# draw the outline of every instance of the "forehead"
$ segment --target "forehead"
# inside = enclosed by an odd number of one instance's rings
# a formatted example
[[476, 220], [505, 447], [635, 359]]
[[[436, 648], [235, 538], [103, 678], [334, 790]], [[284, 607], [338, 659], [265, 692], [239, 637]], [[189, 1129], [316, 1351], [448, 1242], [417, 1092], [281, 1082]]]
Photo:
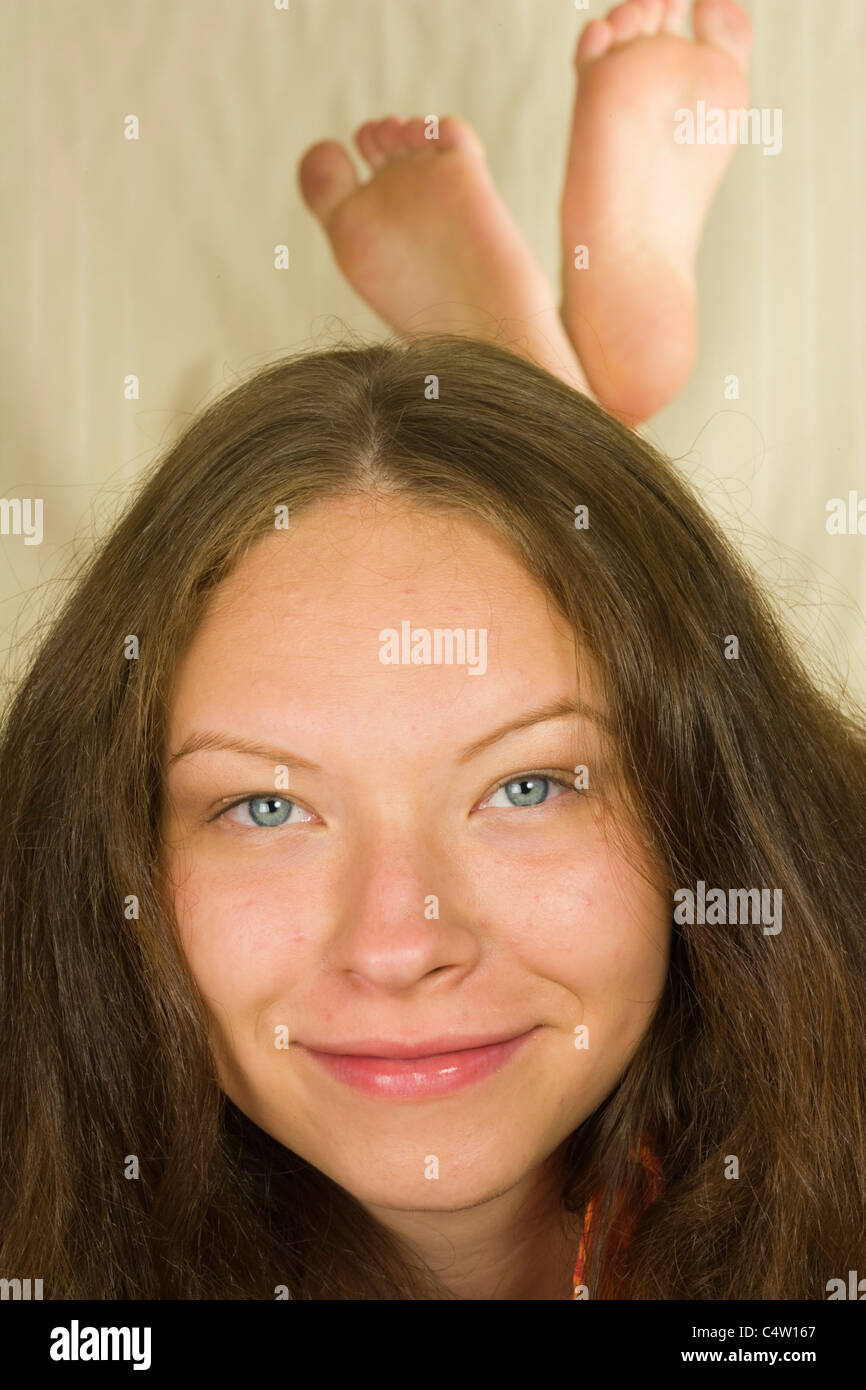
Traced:
[[[519, 556], [486, 522], [461, 512], [431, 512], [388, 501], [351, 498], [320, 501], [290, 519], [290, 527], [258, 540], [214, 594], [177, 671], [171, 717], [179, 737], [188, 723], [242, 716], [254, 707], [270, 728], [294, 715], [342, 723], [349, 707], [367, 723], [405, 717], [411, 709], [416, 726], [423, 724], [425, 708], [432, 721], [446, 717], [456, 700], [479, 714], [499, 715], [504, 700], [522, 700], [522, 707], [574, 692], [579, 673], [581, 694], [591, 694], [589, 663], [583, 657], [577, 674], [574, 634], [542, 585], [522, 567]], [[463, 629], [470, 647], [485, 632], [486, 670], [476, 675], [460, 664], [382, 664], [382, 632], [401, 631], [408, 622], [411, 632]]]
[[[275, 619], [300, 631], [313, 620], [338, 631], [347, 614], [356, 614], [372, 629], [380, 618], [391, 621], [409, 603], [425, 606], [428, 616], [470, 614], [477, 618], [495, 616], [503, 626], [510, 620], [554, 621], [547, 592], [521, 564], [520, 557], [486, 522], [465, 513], [424, 511], [391, 501], [328, 499], [302, 511], [285, 531], [275, 531], [258, 541], [215, 593], [202, 627], [215, 637], [259, 621], [263, 630]], [[557, 626], [568, 634], [568, 625], [559, 614]]]

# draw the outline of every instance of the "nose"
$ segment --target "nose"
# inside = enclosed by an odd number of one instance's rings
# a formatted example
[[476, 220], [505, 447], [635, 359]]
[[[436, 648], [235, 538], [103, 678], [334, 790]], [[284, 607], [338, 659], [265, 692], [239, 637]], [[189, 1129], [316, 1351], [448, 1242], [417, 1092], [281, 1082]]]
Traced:
[[339, 901], [334, 932], [330, 940], [329, 966], [348, 972], [367, 985], [401, 992], [433, 976], [457, 975], [470, 969], [478, 954], [479, 939], [461, 905], [460, 883], [465, 871], [458, 858], [436, 839], [434, 829], [391, 822], [355, 846], [345, 865], [339, 890]]

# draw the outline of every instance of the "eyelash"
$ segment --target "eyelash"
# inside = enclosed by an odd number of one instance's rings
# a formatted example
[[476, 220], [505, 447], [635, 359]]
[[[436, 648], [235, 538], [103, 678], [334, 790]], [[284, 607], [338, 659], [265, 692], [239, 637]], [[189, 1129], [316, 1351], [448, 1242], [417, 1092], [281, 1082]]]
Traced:
[[[538, 768], [510, 775], [501, 780], [482, 800], [486, 801], [504, 787], [513, 782], [517, 782], [537, 777], [543, 778], [576, 793], [581, 794], [575, 786], [573, 778], [560, 775], [562, 770], [557, 770]], [[240, 805], [244, 805], [255, 800], [279, 799], [288, 801], [304, 810], [308, 809], [295, 799], [278, 797], [273, 791], [256, 793], [238, 798], [225, 806], [213, 816], [208, 818], [208, 823], [212, 823], [225, 817], [228, 811]], [[283, 826], [272, 827], [264, 826], [234, 827], [243, 830], [277, 830], [287, 828]], [[514, 810], [529, 810], [537, 807], [513, 807]]]

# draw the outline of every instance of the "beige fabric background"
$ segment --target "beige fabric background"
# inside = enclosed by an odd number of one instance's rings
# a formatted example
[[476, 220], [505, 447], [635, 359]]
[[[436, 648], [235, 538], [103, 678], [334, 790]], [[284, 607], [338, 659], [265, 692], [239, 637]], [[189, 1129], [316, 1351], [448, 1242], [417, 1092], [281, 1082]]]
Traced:
[[[44, 541], [27, 547], [19, 535], [0, 536], [0, 627], [8, 677], [38, 619], [56, 606], [77, 560], [116, 514], [142, 470], [200, 407], [245, 373], [287, 351], [333, 341], [344, 326], [378, 337], [385, 329], [340, 277], [321, 231], [298, 197], [295, 170], [303, 149], [326, 135], [346, 140], [362, 120], [378, 114], [458, 113], [479, 129], [500, 187], [551, 279], [558, 279], [557, 207], [573, 96], [572, 52], [581, 24], [608, 8], [595, 0], [582, 12], [569, 0], [290, 0], [287, 11], [257, 0], [3, 0], [2, 32], [2, 495], [44, 498]], [[783, 110], [783, 153], [773, 158], [752, 145], [739, 148], [712, 211], [699, 264], [702, 346], [697, 372], [681, 397], [646, 428], [651, 439], [673, 456], [785, 606], [814, 663], [829, 661], [839, 681], [861, 697], [866, 693], [866, 536], [830, 536], [825, 529], [827, 499], [866, 489], [866, 236], [864, 232], [866, 5], [860, 0], [745, 0], [756, 29], [751, 104]], [[274, 247], [290, 247], [290, 269], [274, 269]], [[724, 399], [727, 374], [740, 377], [740, 400]], [[139, 117], [141, 139], [124, 139], [124, 118]], [[123, 396], [128, 373], [140, 377], [140, 399]]]

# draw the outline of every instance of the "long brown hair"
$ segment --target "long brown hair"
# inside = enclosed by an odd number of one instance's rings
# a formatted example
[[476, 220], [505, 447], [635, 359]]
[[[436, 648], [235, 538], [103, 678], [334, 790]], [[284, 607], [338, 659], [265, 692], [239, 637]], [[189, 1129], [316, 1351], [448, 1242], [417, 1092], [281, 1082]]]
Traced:
[[600, 669], [635, 818], [674, 887], [781, 888], [785, 924], [773, 935], [756, 926], [678, 925], [673, 919], [670, 973], [654, 1021], [611, 1096], [567, 1140], [563, 1210], [580, 1213], [592, 1192], [603, 1191], [585, 1279], [591, 1298], [605, 1293], [615, 1254], [607, 1239], [613, 1200], [641, 1198], [634, 1146], [651, 1134], [663, 1167], [663, 1192], [636, 1223], [621, 1270], [628, 1298], [826, 1298], [826, 1282], [864, 1264], [866, 1216], [866, 737], [861, 710], [824, 690], [785, 635], [745, 565], [666, 460], [644, 441], [548, 373], [490, 344], [448, 336], [297, 354], [266, 367], [202, 412], [156, 465], [112, 531], [88, 559], [5, 711], [0, 750], [0, 908], [2, 912], [0, 1054], [0, 1269], [6, 1277], [42, 1277], [47, 1298], [273, 1298], [279, 1285], [293, 1298], [446, 1298], [450, 1296], [345, 1190], [252, 1124], [222, 1093], [208, 1042], [207, 1011], [185, 960], [157, 869], [165, 709], [174, 671], [211, 592], [286, 505], [291, 516], [326, 495], [388, 493], [427, 508], [459, 508], [494, 525], [564, 614]]

